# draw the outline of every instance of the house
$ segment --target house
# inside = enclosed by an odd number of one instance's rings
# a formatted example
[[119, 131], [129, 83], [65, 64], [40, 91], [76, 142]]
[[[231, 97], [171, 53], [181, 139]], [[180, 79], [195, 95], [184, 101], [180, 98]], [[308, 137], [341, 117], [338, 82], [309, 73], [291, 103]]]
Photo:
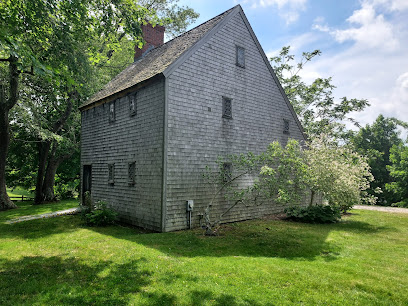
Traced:
[[[122, 221], [138, 226], [161, 232], [184, 229], [189, 227], [189, 214], [186, 208], [186, 202], [192, 200], [194, 205], [191, 217], [191, 226], [199, 226], [201, 214], [213, 195], [202, 177], [206, 165], [214, 165], [218, 156], [251, 151], [257, 153], [264, 151], [269, 143], [276, 140], [286, 144], [288, 137], [304, 141], [302, 127], [280, 84], [241, 7], [238, 5], [164, 44], [162, 27], [149, 28], [152, 40], [137, 56], [134, 62], [80, 107], [82, 118], [81, 163], [82, 193], [90, 190], [93, 200], [106, 200], [119, 214]], [[246, 208], [238, 205], [224, 216], [224, 221], [229, 222], [253, 218], [284, 210], [280, 206], [268, 205]], [[212, 209], [214, 213], [221, 212], [229, 205], [221, 197], [218, 205]]]

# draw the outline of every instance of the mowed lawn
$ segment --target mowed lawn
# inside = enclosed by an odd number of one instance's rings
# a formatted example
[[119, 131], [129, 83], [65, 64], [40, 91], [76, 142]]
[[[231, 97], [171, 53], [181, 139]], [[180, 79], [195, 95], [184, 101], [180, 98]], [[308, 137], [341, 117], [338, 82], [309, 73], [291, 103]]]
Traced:
[[33, 214], [76, 206], [74, 201], [35, 207], [24, 202], [19, 209], [0, 213], [0, 305], [7, 305], [127, 305], [282, 305], [286, 304], [375, 305], [408, 305], [408, 215], [356, 210], [338, 224], [312, 225], [274, 220], [256, 220], [224, 225], [219, 237], [204, 237], [201, 230], [182, 231], [171, 233], [149, 233], [133, 228], [114, 226], [103, 228], [91, 228], [83, 226], [79, 216], [65, 216], [56, 218], [35, 220], [16, 224], [5, 224], [7, 220], [26, 214]]

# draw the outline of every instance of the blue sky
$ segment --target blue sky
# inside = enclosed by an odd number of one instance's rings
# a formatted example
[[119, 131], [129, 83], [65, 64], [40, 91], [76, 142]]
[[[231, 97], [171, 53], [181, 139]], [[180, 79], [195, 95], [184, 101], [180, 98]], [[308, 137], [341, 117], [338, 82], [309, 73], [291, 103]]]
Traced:
[[284, 46], [291, 46], [292, 53], [298, 55], [305, 51], [322, 50], [322, 55], [307, 65], [302, 73], [302, 77], [307, 81], [311, 81], [317, 77], [332, 77], [336, 86], [335, 97], [362, 98], [368, 99], [372, 105], [362, 112], [354, 115], [357, 120], [363, 124], [372, 123], [379, 114], [408, 121], [408, 0], [290, 0], [180, 0], [180, 4], [188, 5], [201, 14], [194, 26], [203, 22], [238, 4], [241, 5], [268, 58], [274, 55]]

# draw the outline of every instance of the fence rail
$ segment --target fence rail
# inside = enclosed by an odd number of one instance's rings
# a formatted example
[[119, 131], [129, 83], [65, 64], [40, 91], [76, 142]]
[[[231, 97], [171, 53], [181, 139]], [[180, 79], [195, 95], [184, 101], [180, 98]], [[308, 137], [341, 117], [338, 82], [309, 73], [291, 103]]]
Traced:
[[13, 201], [31, 201], [35, 199], [32, 197], [30, 197], [22, 195], [23, 196], [9, 196], [9, 198]]

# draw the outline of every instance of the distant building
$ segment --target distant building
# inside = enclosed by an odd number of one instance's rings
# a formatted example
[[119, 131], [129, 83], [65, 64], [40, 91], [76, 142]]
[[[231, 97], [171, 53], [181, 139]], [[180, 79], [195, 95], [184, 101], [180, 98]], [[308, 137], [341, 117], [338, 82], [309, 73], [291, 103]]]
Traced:
[[[285, 144], [289, 138], [304, 140], [302, 127], [250, 25], [241, 7], [238, 5], [172, 40], [163, 44], [164, 27], [144, 27], [145, 39], [148, 43], [143, 50], [137, 50], [135, 61], [89, 100], [80, 107], [82, 114], [81, 174], [83, 192], [90, 191], [94, 200], [106, 200], [119, 214], [122, 221], [157, 231], [172, 231], [188, 228], [186, 201], [193, 200], [192, 226], [199, 227], [200, 215], [213, 195], [202, 176], [206, 165], [213, 165], [218, 156], [251, 151], [257, 153], [264, 151], [269, 143], [276, 140]], [[284, 207], [273, 204], [253, 207], [235, 207], [223, 219], [228, 222], [254, 218], [267, 214], [282, 211]], [[216, 213], [224, 211], [228, 204], [222, 197], [212, 211]]]

